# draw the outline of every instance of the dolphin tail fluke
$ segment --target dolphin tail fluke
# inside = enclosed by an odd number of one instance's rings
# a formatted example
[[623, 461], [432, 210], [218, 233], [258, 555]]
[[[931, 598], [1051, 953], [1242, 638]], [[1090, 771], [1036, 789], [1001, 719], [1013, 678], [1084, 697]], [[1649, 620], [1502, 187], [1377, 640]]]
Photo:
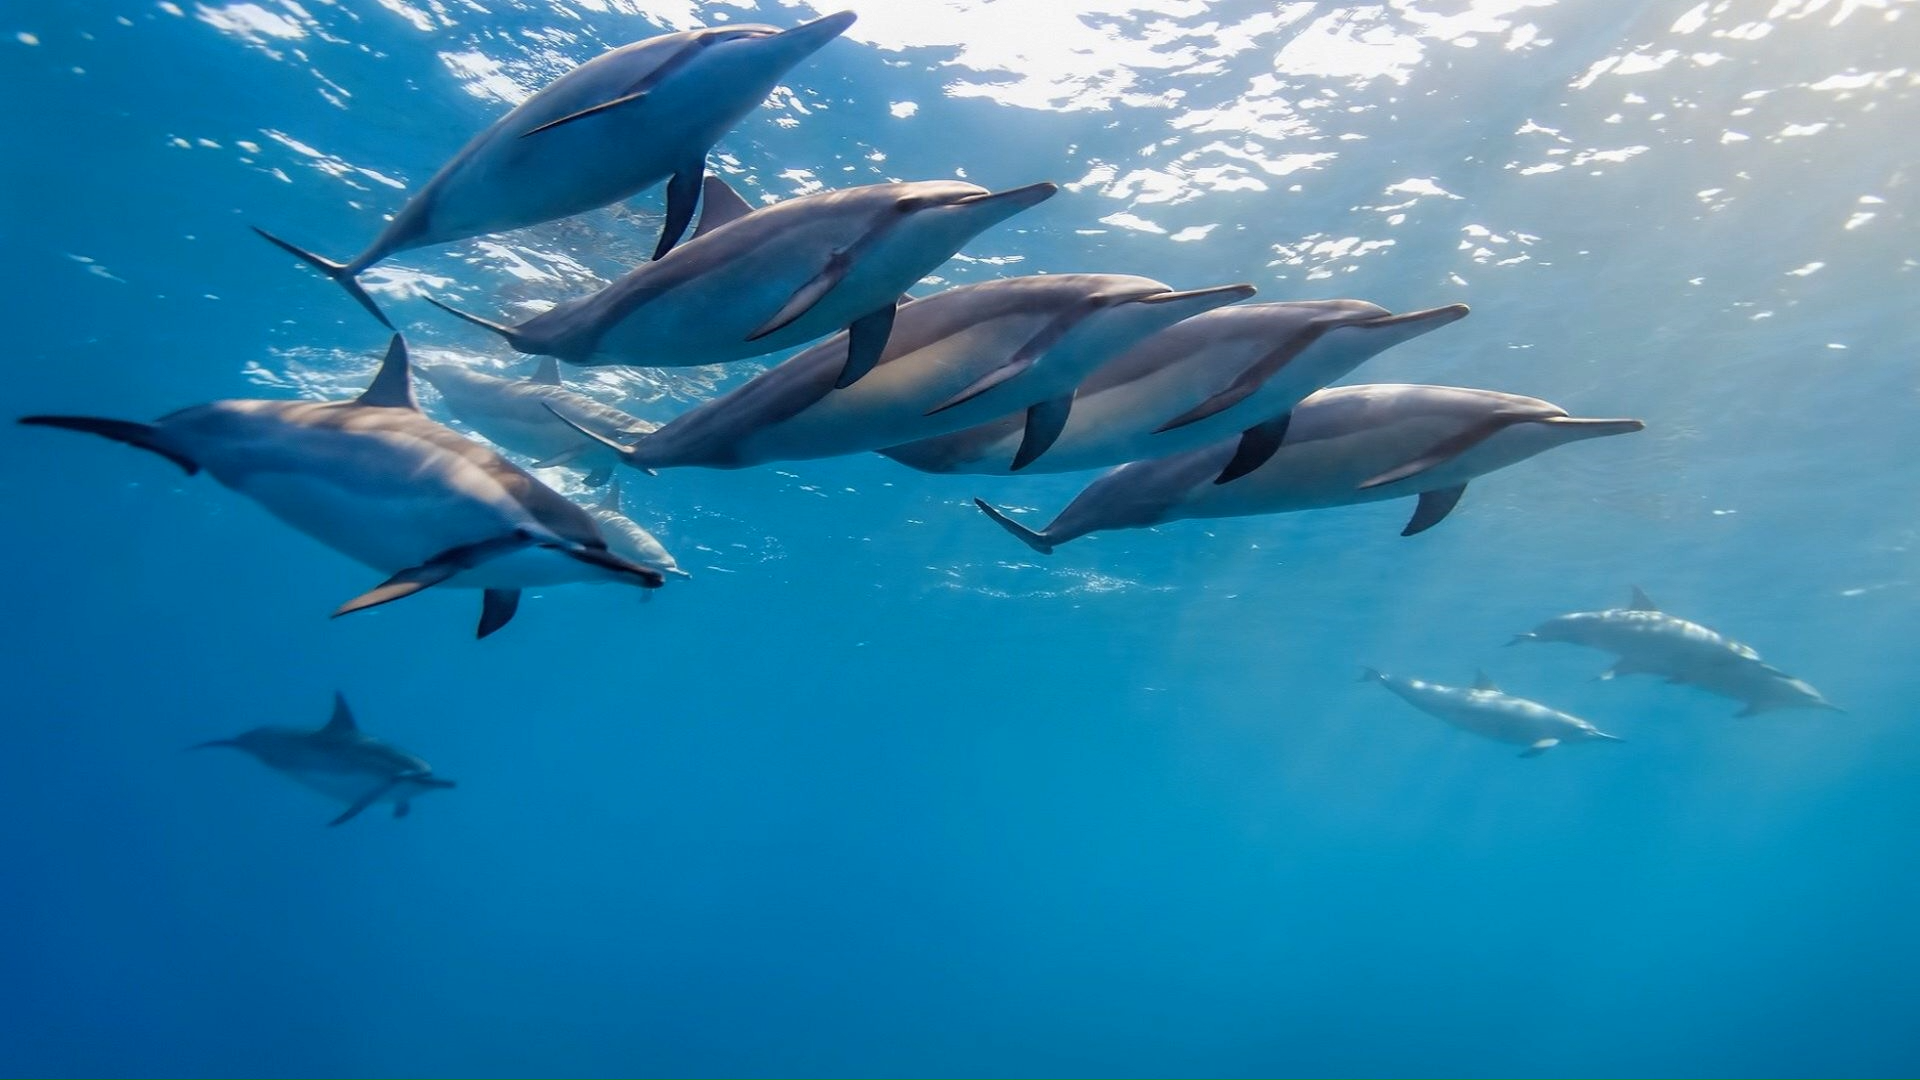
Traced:
[[527, 352], [532, 350], [523, 347], [524, 336], [518, 328], [489, 320], [455, 308], [430, 296], [424, 298], [432, 305], [458, 318], [499, 335], [512, 347], [519, 351]]
[[1048, 555], [1053, 554], [1054, 546], [1044, 534], [1027, 528], [983, 500], [977, 498], [973, 501], [981, 511], [1015, 537], [1039, 554]]
[[43, 426], [88, 433], [143, 449], [169, 459], [191, 476], [200, 470], [199, 464], [180, 450], [168, 444], [157, 427], [149, 424], [95, 417], [52, 415], [34, 415], [20, 418], [17, 423], [30, 426]]
[[255, 226], [254, 231], [272, 244], [293, 255], [336, 282], [357, 302], [389, 330], [398, 330], [372, 298], [358, 282], [350, 264], [335, 261], [306, 250]]

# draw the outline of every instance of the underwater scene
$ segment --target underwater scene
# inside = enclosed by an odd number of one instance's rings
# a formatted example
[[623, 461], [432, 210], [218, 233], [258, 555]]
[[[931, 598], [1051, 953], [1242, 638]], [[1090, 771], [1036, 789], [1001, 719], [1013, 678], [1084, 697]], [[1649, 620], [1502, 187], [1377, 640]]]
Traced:
[[1920, 614], [1920, 5], [1903, 0], [181, 0], [7, 0], [0, 23], [7, 367], [0, 451], [8, 593], [6, 748], [0, 762], [0, 1076], [1907, 1076], [1920, 1069]]

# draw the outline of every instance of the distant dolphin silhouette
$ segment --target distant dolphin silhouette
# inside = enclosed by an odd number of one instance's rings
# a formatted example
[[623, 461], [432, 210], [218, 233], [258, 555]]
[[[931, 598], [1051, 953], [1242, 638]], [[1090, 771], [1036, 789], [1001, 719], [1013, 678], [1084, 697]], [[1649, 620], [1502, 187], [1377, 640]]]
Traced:
[[1549, 620], [1531, 631], [1517, 635], [1509, 644], [1531, 641], [1571, 643], [1614, 653], [1620, 658], [1600, 679], [1636, 674], [1663, 676], [1669, 683], [1694, 685], [1744, 704], [1740, 718], [1778, 709], [1799, 707], [1845, 712], [1825, 699], [1811, 684], [1765, 662], [1754, 649], [1706, 627], [1662, 611], [1637, 585], [1627, 608], [1566, 614]]
[[1090, 483], [1042, 532], [1029, 529], [978, 498], [978, 508], [1022, 542], [1042, 554], [1090, 532], [1147, 527], [1181, 519], [1249, 516], [1346, 505], [1417, 494], [1417, 507], [1401, 534], [1408, 537], [1437, 525], [1457, 504], [1470, 480], [1573, 441], [1642, 430], [1640, 420], [1570, 418], [1562, 408], [1542, 400], [1488, 390], [1407, 384], [1365, 384], [1321, 390], [1297, 405], [1262, 464], [1236, 479], [1226, 475], [1247, 448], [1245, 437], [1233, 437], [1199, 450], [1120, 466]]
[[386, 327], [394, 327], [355, 278], [364, 270], [396, 253], [553, 220], [622, 201], [669, 177], [666, 217], [654, 257], [670, 251], [693, 217], [708, 151], [720, 136], [761, 103], [788, 70], [843, 32], [856, 17], [843, 11], [787, 30], [756, 24], [705, 28], [657, 36], [603, 53], [564, 74], [475, 136], [410, 199], [365, 250], [345, 262], [330, 261], [256, 227], [261, 236], [333, 279]]
[[580, 365], [694, 366], [749, 358], [793, 347], [845, 328], [852, 342], [835, 385], [848, 386], [873, 368], [885, 348], [902, 294], [984, 230], [1050, 197], [1058, 189], [1048, 182], [996, 193], [957, 180], [877, 184], [823, 192], [752, 210], [720, 178], [709, 176], [700, 229], [692, 240], [653, 262], [642, 264], [597, 293], [562, 303], [515, 326], [500, 325], [431, 300], [438, 307], [498, 334], [520, 352], [549, 355]]
[[1482, 672], [1471, 689], [1444, 686], [1415, 679], [1384, 675], [1373, 668], [1366, 668], [1361, 681], [1377, 681], [1398, 696], [1423, 711], [1451, 725], [1493, 740], [1526, 746], [1520, 757], [1535, 757], [1563, 743], [1585, 741], [1620, 741], [1618, 737], [1602, 732], [1586, 720], [1502, 691]]
[[456, 364], [416, 365], [417, 375], [436, 389], [445, 405], [457, 418], [503, 448], [535, 459], [533, 468], [567, 465], [587, 471], [586, 484], [597, 487], [607, 482], [618, 459], [600, 443], [585, 436], [558, 416], [616, 439], [633, 438], [655, 430], [659, 426], [562, 386], [555, 360], [547, 356], [530, 378], [517, 380], [490, 376]]
[[226, 400], [175, 411], [153, 424], [79, 416], [28, 416], [18, 422], [86, 432], [152, 451], [193, 474], [204, 468], [224, 485], [247, 496], [289, 525], [363, 564], [392, 575], [386, 582], [338, 608], [336, 616], [387, 603], [437, 585], [485, 590], [478, 637], [489, 636], [514, 617], [523, 587], [586, 581], [660, 587], [663, 574], [613, 555], [589, 515], [492, 450], [423, 416], [412, 395], [405, 342], [395, 334], [381, 369], [366, 392], [350, 402]]
[[336, 693], [332, 718], [321, 728], [310, 730], [276, 726], [257, 727], [228, 739], [217, 739], [195, 745], [189, 749], [229, 747], [244, 751], [274, 770], [315, 791], [348, 804], [348, 808], [329, 823], [333, 826], [344, 824], [378, 802], [393, 803], [395, 819], [409, 815], [412, 799], [429, 791], [455, 788], [455, 782], [435, 777], [426, 761], [361, 732], [343, 695]]

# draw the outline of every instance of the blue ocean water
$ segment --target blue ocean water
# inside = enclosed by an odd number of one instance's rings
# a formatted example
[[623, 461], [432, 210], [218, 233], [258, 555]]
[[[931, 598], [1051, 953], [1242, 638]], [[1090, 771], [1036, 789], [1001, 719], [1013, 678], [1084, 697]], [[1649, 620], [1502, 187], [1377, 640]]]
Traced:
[[[1142, 273], [1184, 288], [1251, 280], [1266, 300], [1356, 296], [1397, 310], [1465, 301], [1471, 318], [1374, 359], [1349, 381], [1433, 381], [1535, 394], [1581, 415], [1642, 417], [1646, 432], [1561, 449], [1478, 481], [1444, 526], [1402, 540], [1407, 502], [1102, 534], [1036, 557], [977, 514], [974, 495], [1047, 517], [1090, 477], [936, 477], [870, 456], [626, 479], [628, 506], [695, 574], [640, 604], [630, 589], [546, 588], [501, 635], [475, 643], [472, 594], [430, 595], [337, 622], [324, 617], [371, 576], [213, 483], [102, 440], [0, 427], [8, 613], [6, 751], [0, 755], [0, 1072], [11, 1075], [1910, 1075], [1920, 1064], [1915, 658], [1920, 417], [1913, 320], [1920, 12], [1903, 0], [1410, 1], [1360, 6], [1183, 0], [872, 0], [847, 35], [801, 66], [713, 155], [748, 192], [780, 197], [887, 178], [1063, 183], [1059, 197], [974, 241], [926, 290], [1024, 272]], [[764, 0], [262, 0], [238, 3], [18, 0], [0, 18], [8, 410], [141, 417], [220, 397], [344, 396], [364, 384], [386, 338], [351, 302], [248, 232], [259, 223], [345, 255], [472, 133], [575, 62], [648, 34], [729, 20], [795, 24], [831, 7]], [[524, 372], [528, 363], [405, 294], [458, 296], [480, 311], [578, 294], [644, 254], [661, 214], [658, 190], [619, 211], [404, 255], [368, 277], [420, 355]], [[1849, 710], [1733, 718], [1729, 701], [1648, 679], [1593, 682], [1600, 653], [1501, 644], [1552, 614], [1620, 605], [1630, 585], [1751, 644]], [[424, 756], [459, 789], [328, 830], [334, 807], [241, 758], [178, 751], [259, 724], [319, 725], [337, 687], [370, 730]], [[1353, 680], [1363, 664], [1463, 685], [1476, 669], [1628, 739], [1522, 761]], [[765, 365], [585, 373], [575, 384], [661, 422]]]

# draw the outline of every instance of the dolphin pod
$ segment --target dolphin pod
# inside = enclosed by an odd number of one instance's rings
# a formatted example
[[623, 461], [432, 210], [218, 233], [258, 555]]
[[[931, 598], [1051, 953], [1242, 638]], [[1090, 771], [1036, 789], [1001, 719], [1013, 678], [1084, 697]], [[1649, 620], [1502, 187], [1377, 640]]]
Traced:
[[1055, 274], [1001, 279], [955, 288], [901, 305], [890, 336], [872, 372], [849, 387], [836, 386], [852, 345], [851, 334], [838, 334], [630, 443], [601, 439], [627, 464], [641, 469], [691, 466], [730, 468], [865, 452], [958, 430], [1017, 410], [1024, 414], [1024, 432], [1015, 464], [1043, 455], [1067, 423], [1077, 384], [1141, 339], [1184, 319], [1250, 296], [1254, 288], [1240, 284], [1180, 292], [1149, 278], [1104, 274]]
[[1245, 452], [1246, 438], [1236, 436], [1184, 454], [1122, 465], [1092, 482], [1043, 530], [1033, 531], [982, 500], [975, 500], [982, 512], [1037, 552], [1050, 555], [1057, 546], [1093, 532], [1148, 527], [1181, 519], [1249, 516], [1347, 505], [1414, 495], [1418, 505], [1401, 535], [1411, 536], [1437, 525], [1456, 507], [1469, 481], [1565, 443], [1642, 430], [1638, 419], [1574, 419], [1556, 405], [1537, 399], [1487, 390], [1406, 384], [1359, 385], [1323, 390], [1305, 399], [1285, 418], [1262, 462], [1239, 477], [1227, 475]]
[[1744, 704], [1737, 716], [1750, 717], [1766, 711], [1788, 708], [1809, 708], [1843, 712], [1807, 682], [1766, 663], [1754, 649], [1699, 624], [1662, 612], [1646, 593], [1635, 586], [1628, 607], [1561, 615], [1517, 636], [1508, 644], [1527, 642], [1563, 642], [1614, 653], [1620, 659], [1598, 677], [1603, 680], [1634, 674], [1657, 675], [1670, 683], [1693, 685]]
[[575, 365], [608, 364], [694, 366], [749, 358], [799, 345], [845, 327], [850, 345], [834, 386], [845, 388], [872, 369], [885, 348], [902, 294], [982, 231], [1052, 196], [1056, 186], [1046, 182], [997, 193], [954, 181], [878, 184], [813, 194], [752, 211], [719, 177], [711, 177], [700, 231], [692, 240], [588, 297], [564, 302], [516, 326], [500, 325], [431, 301], [457, 316], [495, 332], [520, 352], [554, 356]]
[[344, 824], [379, 802], [392, 803], [395, 819], [409, 816], [412, 799], [428, 792], [453, 788], [456, 783], [436, 777], [426, 761], [361, 732], [343, 695], [336, 693], [333, 713], [328, 722], [318, 729], [308, 730], [276, 726], [254, 728], [233, 737], [202, 742], [187, 749], [227, 747], [245, 752], [270, 768], [323, 795], [348, 804], [347, 809], [329, 823], [333, 826]]
[[1377, 682], [1413, 706], [1455, 727], [1497, 741], [1526, 746], [1519, 757], [1536, 757], [1563, 743], [1589, 741], [1620, 741], [1618, 737], [1605, 733], [1584, 719], [1545, 706], [1537, 702], [1505, 693], [1485, 673], [1479, 673], [1472, 688], [1449, 687], [1417, 679], [1391, 676], [1367, 667], [1361, 680]]
[[704, 28], [649, 38], [602, 54], [567, 72], [473, 137], [422, 186], [363, 251], [343, 263], [324, 258], [260, 229], [259, 234], [334, 280], [389, 330], [393, 325], [355, 279], [361, 272], [396, 253], [551, 221], [612, 204], [669, 179], [665, 221], [654, 253], [657, 259], [672, 249], [694, 216], [707, 154], [714, 143], [766, 97], [786, 72], [849, 28], [856, 16], [842, 11], [787, 30], [756, 24]]
[[478, 637], [493, 634], [515, 616], [524, 587], [578, 582], [609, 582], [656, 588], [665, 582], [661, 572], [614, 555], [589, 515], [501, 456], [423, 415], [411, 390], [406, 344], [397, 334], [370, 388], [351, 402], [228, 400], [178, 410], [151, 424], [83, 416], [36, 415], [20, 419], [23, 424], [77, 430], [132, 445], [167, 458], [191, 475], [205, 468], [218, 482], [252, 499], [287, 524], [390, 578], [336, 609], [337, 616], [392, 602], [437, 585], [485, 590]]
[[[1406, 383], [1340, 384], [1378, 354], [1465, 318], [1465, 303], [1395, 312], [1365, 300], [1321, 298], [1250, 304], [1251, 283], [1184, 289], [1124, 272], [1027, 273], [929, 291], [929, 276], [978, 237], [1056, 194], [1051, 182], [994, 191], [960, 180], [888, 180], [753, 206], [706, 166], [710, 149], [790, 71], [853, 24], [845, 11], [793, 27], [722, 26], [665, 34], [606, 52], [565, 73], [481, 132], [418, 189], [360, 254], [338, 263], [262, 231], [267, 239], [333, 279], [381, 322], [392, 325], [356, 277], [401, 252], [549, 221], [617, 202], [667, 180], [665, 218], [651, 258], [603, 288], [509, 324], [430, 301], [542, 361], [530, 379], [502, 379], [451, 361], [420, 368], [445, 410], [500, 448], [498, 452], [423, 415], [414, 397], [407, 346], [397, 333], [371, 386], [350, 401], [225, 400], [180, 410], [149, 423], [71, 415], [27, 415], [20, 423], [79, 431], [140, 447], [215, 480], [387, 579], [337, 608], [336, 617], [439, 587], [481, 589], [480, 638], [511, 621], [527, 587], [613, 582], [650, 590], [686, 573], [656, 535], [626, 513], [613, 467], [730, 469], [875, 452], [922, 473], [1002, 476], [1104, 469], [1042, 530], [975, 499], [996, 524], [1042, 555], [1087, 534], [1186, 520], [1275, 514], [1413, 497], [1404, 537], [1434, 528], [1456, 508], [1470, 482], [1567, 443], [1642, 430], [1641, 420], [1578, 418], [1551, 402], [1492, 389]], [[1638, 589], [1630, 608], [1562, 615], [1515, 639], [1577, 643], [1619, 656], [1606, 676], [1653, 673], [1743, 702], [1742, 716], [1790, 706], [1834, 709], [1811, 685], [1765, 663], [1751, 648], [1658, 609]], [[450, 786], [419, 759], [362, 734], [342, 698], [317, 731], [267, 727], [198, 745], [234, 748], [348, 805], [334, 825], [386, 802], [402, 817], [419, 794]], [[1483, 675], [1468, 689], [1368, 672], [1367, 676], [1432, 716], [1537, 756], [1563, 743], [1615, 739], [1586, 720], [1501, 691]], [[792, 349], [797, 352], [675, 417], [641, 418], [562, 384], [560, 364], [674, 368], [746, 360]], [[594, 505], [576, 505], [526, 470], [565, 464], [605, 491]]]

